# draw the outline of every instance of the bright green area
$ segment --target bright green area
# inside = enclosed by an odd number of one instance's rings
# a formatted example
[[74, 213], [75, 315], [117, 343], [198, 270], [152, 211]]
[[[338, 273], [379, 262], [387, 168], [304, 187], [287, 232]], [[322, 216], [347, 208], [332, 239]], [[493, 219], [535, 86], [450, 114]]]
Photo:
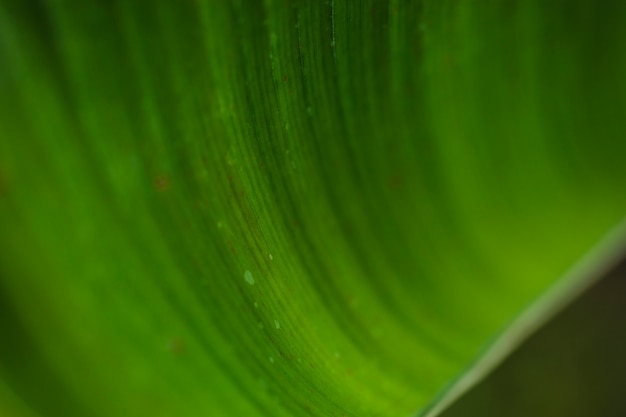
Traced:
[[359, 1], [203, 0], [157, 1], [0, 0], [0, 410], [15, 416], [273, 416], [406, 416], [424, 409], [529, 305], [550, 287], [622, 219], [626, 211], [625, 129], [626, 111], [626, 3], [567, 0], [365, 0]]

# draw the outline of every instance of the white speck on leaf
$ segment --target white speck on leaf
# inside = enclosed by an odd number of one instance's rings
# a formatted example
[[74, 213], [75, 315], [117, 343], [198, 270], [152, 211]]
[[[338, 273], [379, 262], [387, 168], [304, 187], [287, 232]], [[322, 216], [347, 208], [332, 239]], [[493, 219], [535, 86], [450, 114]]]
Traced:
[[273, 255], [271, 253], [267, 255], [269, 256], [268, 257], [271, 262], [273, 259]]
[[276, 320], [274, 320], [274, 324], [276, 328], [276, 329], [280, 329], [280, 323]]
[[249, 285], [254, 285], [255, 281], [252, 275], [252, 273], [248, 270], [246, 270], [244, 274], [244, 277], [246, 281]]

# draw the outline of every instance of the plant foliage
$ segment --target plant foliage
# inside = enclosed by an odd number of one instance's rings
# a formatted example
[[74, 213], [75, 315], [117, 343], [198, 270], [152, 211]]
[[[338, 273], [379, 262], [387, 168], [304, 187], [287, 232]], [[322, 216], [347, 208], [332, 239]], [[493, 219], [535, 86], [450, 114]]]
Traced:
[[10, 416], [394, 416], [434, 412], [487, 369], [519, 337], [611, 260], [622, 232], [597, 245], [622, 219], [626, 206], [625, 132], [626, 108], [626, 2], [567, 0], [327, 0], [154, 0], [0, 0], [0, 412]]

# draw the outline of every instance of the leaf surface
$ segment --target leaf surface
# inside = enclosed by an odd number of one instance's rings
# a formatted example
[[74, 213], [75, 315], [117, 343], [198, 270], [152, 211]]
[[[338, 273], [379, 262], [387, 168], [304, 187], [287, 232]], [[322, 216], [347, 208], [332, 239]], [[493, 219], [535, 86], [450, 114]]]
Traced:
[[142, 1], [2, 0], [0, 7], [0, 299], [2, 328], [0, 405], [14, 415], [77, 416], [400, 416], [437, 411], [494, 364], [527, 331], [579, 290], [615, 257], [625, 233], [618, 226], [626, 209], [625, 57], [618, 53], [626, 38], [626, 5], [571, 1], [362, 0], [357, 2], [253, 0]]

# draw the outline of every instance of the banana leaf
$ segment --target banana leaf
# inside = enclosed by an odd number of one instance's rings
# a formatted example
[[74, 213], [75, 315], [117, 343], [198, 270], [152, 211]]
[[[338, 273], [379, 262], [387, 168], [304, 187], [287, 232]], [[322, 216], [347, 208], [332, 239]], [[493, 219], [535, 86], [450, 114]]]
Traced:
[[202, 416], [434, 416], [494, 367], [516, 344], [596, 279], [624, 252], [626, 237], [626, 131], [626, 2], [569, 0], [362, 0], [358, 1], [268, 0], [0, 0], [0, 413], [11, 417]]

